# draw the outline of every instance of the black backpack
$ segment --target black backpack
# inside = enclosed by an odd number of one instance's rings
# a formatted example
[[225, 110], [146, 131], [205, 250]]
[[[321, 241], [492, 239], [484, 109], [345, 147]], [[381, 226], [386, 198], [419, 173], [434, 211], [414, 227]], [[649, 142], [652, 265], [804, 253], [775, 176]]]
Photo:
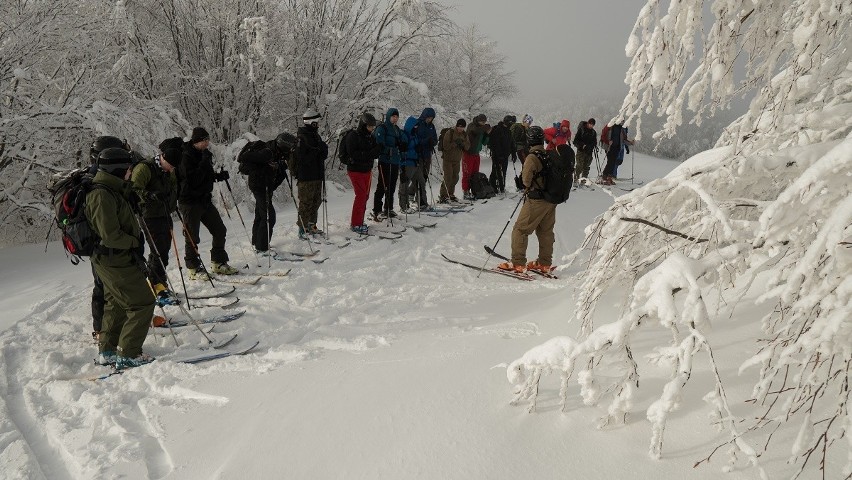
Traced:
[[83, 257], [88, 257], [92, 256], [101, 239], [91, 227], [85, 215], [85, 203], [87, 194], [95, 188], [108, 188], [93, 183], [93, 175], [88, 168], [81, 168], [56, 174], [52, 177], [48, 188], [54, 207], [54, 219], [61, 232], [62, 243], [73, 264], [77, 265]]
[[338, 145], [337, 153], [341, 164], [344, 165], [349, 166], [353, 164], [353, 160], [350, 153], [346, 147], [346, 140], [350, 134], [354, 134], [356, 129], [351, 129], [344, 132], [340, 137]]
[[258, 151], [268, 147], [265, 142], [259, 140], [257, 141], [249, 142], [242, 148], [237, 157], [238, 165], [238, 172], [244, 175], [248, 175], [252, 173], [254, 166], [249, 163], [243, 161], [243, 155], [246, 153]]
[[554, 204], [560, 204], [568, 200], [573, 183], [575, 156], [573, 149], [566, 145], [560, 145], [558, 150], [542, 151], [536, 151], [535, 154], [542, 163], [543, 169], [536, 175], [544, 180], [544, 188], [531, 191], [528, 196], [533, 199], [541, 199]]
[[471, 175], [469, 181], [471, 192], [475, 199], [487, 199], [495, 196], [495, 190], [490, 184], [488, 177], [483, 172], [476, 172]]
[[438, 140], [437, 150], [442, 152], [443, 150], [443, 140], [445, 136], [452, 128], [450, 127], [444, 127], [446, 128], [442, 128], [439, 135]]

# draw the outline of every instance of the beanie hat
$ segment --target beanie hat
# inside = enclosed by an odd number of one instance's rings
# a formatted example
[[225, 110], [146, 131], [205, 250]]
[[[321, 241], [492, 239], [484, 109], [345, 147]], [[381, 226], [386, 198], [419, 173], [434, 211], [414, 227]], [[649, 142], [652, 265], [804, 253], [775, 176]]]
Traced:
[[466, 127], [467, 125], [466, 120], [462, 118], [459, 118], [456, 123], [456, 127]]
[[506, 115], [503, 119], [504, 126], [505, 125], [509, 125], [515, 122], [512, 115]]
[[209, 140], [210, 137], [208, 132], [204, 128], [199, 126], [194, 128], [193, 129], [190, 139], [190, 143], [193, 144], [198, 143], [205, 140]]
[[532, 125], [533, 121], [533, 117], [531, 115], [527, 114], [525, 114], [523, 118], [523, 123], [528, 123], [526, 124]]
[[303, 115], [303, 122], [308, 125], [312, 123], [320, 121], [321, 115], [314, 110], [308, 109]]
[[596, 124], [596, 120], [594, 118], [590, 118], [587, 122], [589, 124], [594, 125]]

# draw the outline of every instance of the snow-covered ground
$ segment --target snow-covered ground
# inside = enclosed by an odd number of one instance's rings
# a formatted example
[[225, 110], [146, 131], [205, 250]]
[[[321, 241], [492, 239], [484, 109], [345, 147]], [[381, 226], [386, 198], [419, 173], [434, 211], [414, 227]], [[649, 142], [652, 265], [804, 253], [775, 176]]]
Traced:
[[[504, 365], [555, 335], [576, 335], [577, 326], [569, 323], [574, 307], [574, 289], [584, 264], [558, 271], [561, 279], [526, 282], [478, 272], [443, 261], [441, 253], [479, 265], [486, 261], [482, 245], [492, 245], [510, 217], [518, 198], [495, 198], [471, 211], [435, 219], [438, 226], [419, 232], [409, 230], [397, 241], [372, 238], [341, 248], [322, 246], [329, 260], [321, 264], [273, 261], [273, 270], [293, 269], [287, 278], [265, 277], [255, 286], [237, 286], [244, 318], [217, 326], [211, 335], [219, 339], [238, 332], [237, 344], [261, 340], [253, 354], [191, 366], [168, 361], [197, 351], [206, 342], [194, 327], [180, 330], [178, 349], [170, 336], [150, 335], [144, 348], [159, 361], [104, 381], [87, 380], [104, 370], [91, 364], [97, 348], [89, 342], [91, 274], [88, 265], [71, 266], [56, 243], [1, 249], [0, 347], [0, 478], [110, 478], [235, 479], [239, 478], [342, 479], [719, 478], [726, 459], [722, 450], [697, 469], [692, 466], [727, 438], [713, 428], [700, 399], [713, 385], [705, 366], [697, 365], [682, 405], [667, 426], [662, 461], [648, 457], [650, 427], [643, 413], [667, 380], [664, 371], [643, 360], [648, 351], [634, 351], [642, 375], [632, 415], [624, 428], [598, 430], [594, 420], [604, 412], [584, 406], [574, 382], [566, 412], [559, 412], [557, 376], [544, 379], [537, 412], [529, 415], [525, 406], [509, 406], [512, 394]], [[555, 260], [558, 264], [581, 245], [584, 228], [624, 191], [579, 191], [557, 209]], [[737, 377], [737, 366], [751, 355], [758, 322], [735, 321], [760, 318], [761, 311], [743, 307], [736, 318], [716, 324], [714, 342], [732, 389], [748, 388], [748, 379]], [[280, 250], [305, 249], [295, 234], [293, 204], [281, 203], [272, 246]], [[330, 234], [347, 234], [351, 192], [332, 187], [329, 202]], [[242, 226], [232, 211], [227, 245], [234, 266], [255, 263]], [[636, 180], [647, 180], [666, 175], [677, 163], [636, 154]], [[763, 459], [770, 474], [786, 471], [781, 457]], [[511, 223], [496, 250], [508, 254]], [[725, 478], [756, 478], [753, 470], [737, 470]], [[601, 308], [602, 321], [618, 313], [614, 308]], [[209, 235], [202, 230], [202, 251], [209, 249]], [[533, 235], [528, 254], [534, 260], [537, 244]], [[242, 205], [242, 217], [251, 218], [250, 205]], [[630, 176], [630, 158], [620, 174]], [[223, 310], [213, 307], [202, 310], [212, 315]], [[641, 335], [670, 335], [662, 330]], [[171, 278], [179, 284], [176, 267]], [[486, 158], [481, 170], [490, 171]]]

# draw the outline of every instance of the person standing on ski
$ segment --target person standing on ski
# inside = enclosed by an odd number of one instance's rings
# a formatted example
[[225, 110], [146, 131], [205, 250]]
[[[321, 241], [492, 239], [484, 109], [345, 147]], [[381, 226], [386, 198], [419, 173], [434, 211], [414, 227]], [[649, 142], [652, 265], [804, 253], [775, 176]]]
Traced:
[[372, 172], [375, 159], [379, 156], [381, 149], [373, 135], [377, 122], [376, 118], [371, 114], [366, 112], [361, 115], [357, 129], [347, 134], [343, 141], [351, 162], [347, 167], [347, 173], [353, 186], [355, 196], [353, 202], [350, 224], [351, 231], [364, 235], [368, 233], [368, 227], [364, 221], [367, 202], [371, 186]]
[[[525, 199], [512, 231], [512, 248], [511, 261], [502, 263], [497, 268], [522, 274], [527, 270], [538, 270], [545, 273], [550, 273], [552, 269], [553, 246], [555, 239], [554, 233], [556, 204], [550, 202], [544, 199], [540, 193], [545, 187], [545, 183], [542, 173], [544, 165], [540, 156], [545, 154], [544, 143], [544, 131], [538, 126], [531, 126], [528, 132], [528, 144], [530, 148], [530, 153], [525, 160], [522, 175], [522, 180], [525, 187]], [[539, 245], [538, 259], [526, 264], [526, 253], [529, 235], [535, 232]], [[570, 146], [560, 147], [570, 150]]]
[[573, 140], [573, 144], [577, 148], [574, 186], [579, 185], [582, 178], [587, 184], [594, 151], [597, 145], [597, 133], [594, 129], [596, 122], [594, 118], [591, 118], [587, 121], [581, 122]]
[[489, 147], [492, 159], [492, 170], [489, 178], [490, 183], [497, 193], [505, 193], [505, 182], [509, 159], [515, 149], [510, 130], [513, 125], [515, 119], [510, 115], [506, 115], [503, 120], [493, 127], [489, 135]]
[[564, 118], [560, 123], [558, 127], [556, 126], [544, 129], [544, 137], [547, 144], [546, 150], [555, 150], [557, 146], [570, 143], [571, 138], [570, 121]]
[[456, 126], [453, 129], [446, 131], [442, 140], [442, 163], [444, 175], [440, 190], [439, 203], [458, 202], [458, 198], [454, 195], [456, 185], [458, 183], [462, 159], [464, 154], [470, 147], [470, 141], [466, 131], [466, 122], [463, 118], [457, 120]]
[[484, 113], [476, 116], [467, 128], [470, 146], [463, 154], [462, 165], [462, 176], [461, 181], [465, 199], [470, 200], [474, 199], [469, 180], [471, 175], [480, 171], [480, 153], [484, 145], [488, 144], [488, 137], [491, 127], [487, 122], [487, 117]]
[[93, 180], [93, 187], [86, 197], [85, 213], [89, 224], [100, 240], [93, 253], [91, 260], [98, 277], [103, 283], [105, 295], [105, 305], [102, 326], [99, 336], [99, 364], [114, 364], [119, 369], [133, 367], [150, 362], [153, 358], [143, 353], [142, 348], [154, 310], [154, 298], [143, 271], [145, 264], [141, 231], [132, 207], [135, 197], [131, 184], [127, 182], [134, 159], [130, 152], [121, 147], [102, 150], [98, 155], [97, 170]]
[[426, 107], [419, 116], [416, 129], [416, 140], [418, 160], [418, 166], [424, 182], [420, 187], [418, 191], [408, 191], [412, 195], [419, 195], [419, 207], [421, 211], [429, 207], [426, 193], [425, 182], [429, 182], [429, 175], [431, 170], [432, 158], [433, 153], [438, 141], [438, 136], [434, 124], [434, 120], [436, 115], [434, 109], [430, 107]]
[[296, 141], [296, 137], [289, 133], [283, 132], [274, 139], [267, 142], [260, 148], [253, 149], [240, 154], [239, 161], [241, 168], [241, 173], [247, 173], [247, 184], [255, 200], [255, 213], [252, 227], [251, 242], [256, 252], [262, 256], [269, 255], [269, 243], [272, 236], [272, 230], [276, 222], [276, 214], [272, 200], [273, 193], [287, 178], [287, 161], [292, 154]]
[[515, 152], [512, 161], [521, 160], [522, 166], [528, 153], [527, 139], [527, 132], [533, 121], [533, 117], [529, 114], [525, 114], [521, 123], [515, 123], [511, 126], [510, 130], [515, 147]]
[[238, 274], [237, 270], [228, 264], [229, 257], [225, 249], [227, 230], [218, 211], [211, 200], [214, 182], [229, 180], [229, 173], [225, 169], [215, 174], [212, 159], [212, 154], [208, 149], [210, 144], [208, 131], [201, 127], [194, 127], [190, 139], [182, 145], [182, 155], [178, 175], [180, 186], [178, 199], [179, 209], [184, 226], [185, 248], [185, 262], [192, 280], [208, 280], [209, 274], [202, 266], [198, 248], [200, 240], [200, 225], [204, 225], [212, 236], [212, 247], [210, 253], [212, 265], [212, 273], [227, 275]]
[[299, 228], [299, 236], [303, 238], [307, 235], [319, 235], [324, 233], [317, 227], [318, 213], [323, 201], [323, 186], [325, 178], [325, 162], [328, 157], [328, 145], [322, 139], [319, 133], [319, 123], [321, 116], [317, 111], [309, 109], [303, 115], [303, 126], [298, 129], [295, 153], [298, 172], [293, 172], [297, 179], [299, 202], [297, 224]]
[[393, 209], [393, 198], [402, 160], [402, 155], [408, 150], [408, 139], [404, 132], [396, 125], [399, 119], [399, 111], [395, 108], [389, 108], [386, 113], [384, 122], [376, 127], [373, 133], [377, 143], [381, 149], [379, 156], [379, 172], [376, 190], [374, 194], [373, 221], [380, 221], [384, 218], [394, 218], [398, 215]]
[[618, 123], [609, 127], [606, 137], [606, 142], [602, 139], [606, 146], [607, 150], [607, 162], [602, 175], [601, 184], [606, 185], [614, 185], [617, 172], [617, 168], [623, 161], [625, 151], [629, 151], [627, 145], [631, 145], [634, 143], [627, 138], [627, 129], [622, 123]]
[[139, 206], [145, 234], [149, 246], [148, 269], [148, 279], [161, 304], [169, 303], [175, 297], [169, 289], [165, 269], [168, 265], [173, 226], [171, 214], [177, 210], [177, 179], [173, 162], [180, 163], [181, 153], [178, 145], [169, 142], [176, 139], [179, 143], [180, 138], [163, 141], [159, 146], [161, 153], [152, 160], [145, 160], [136, 164], [132, 169], [131, 182], [139, 198]]

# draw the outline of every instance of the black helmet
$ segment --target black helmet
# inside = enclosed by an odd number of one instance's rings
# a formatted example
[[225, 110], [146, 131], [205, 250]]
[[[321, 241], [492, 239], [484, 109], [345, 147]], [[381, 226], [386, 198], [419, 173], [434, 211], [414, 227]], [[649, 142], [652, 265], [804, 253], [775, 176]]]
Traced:
[[359, 121], [359, 126], [376, 126], [377, 122], [376, 118], [370, 112], [365, 112], [360, 116]]
[[297, 141], [296, 137], [289, 133], [283, 132], [276, 137], [275, 142], [277, 147], [281, 153], [287, 153], [291, 151], [295, 146]]
[[544, 133], [543, 129], [539, 126], [533, 126], [528, 129], [527, 134], [527, 141], [529, 146], [544, 145]]
[[105, 149], [99, 153], [97, 163], [98, 169], [117, 176], [123, 176], [124, 172], [134, 164], [134, 156], [128, 151], [123, 148], [115, 147]]
[[92, 143], [90, 150], [90, 160], [92, 164], [97, 163], [99, 153], [104, 150], [110, 148], [124, 148], [124, 142], [118, 138], [113, 136], [98, 136]]

